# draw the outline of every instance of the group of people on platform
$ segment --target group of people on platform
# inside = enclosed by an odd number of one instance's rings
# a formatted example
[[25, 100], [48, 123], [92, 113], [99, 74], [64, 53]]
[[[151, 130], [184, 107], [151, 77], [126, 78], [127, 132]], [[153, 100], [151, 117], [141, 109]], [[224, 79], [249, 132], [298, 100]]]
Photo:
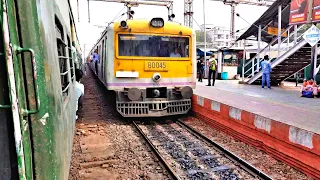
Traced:
[[318, 89], [318, 85], [315, 83], [317, 82], [312, 79], [306, 80], [308, 79], [304, 79], [303, 84], [300, 91], [301, 93], [301, 97], [313, 98], [311, 97], [317, 98], [318, 94], [319, 92], [320, 94], [320, 89]]
[[[213, 86], [215, 85], [216, 73], [217, 65], [217, 61], [215, 59], [213, 54], [212, 54], [207, 64], [209, 68], [208, 81], [208, 85], [206, 86]], [[202, 82], [202, 81], [204, 74], [204, 68], [205, 64], [204, 59], [203, 57], [199, 59], [197, 63], [198, 81], [198, 82]], [[212, 85], [211, 82], [211, 78], [212, 80]]]
[[[320, 93], [320, 89], [316, 83], [311, 77], [308, 81], [305, 79], [302, 86], [300, 91], [301, 93], [301, 97], [306, 97], [310, 98], [314, 97], [316, 98]], [[266, 83], [269, 89], [271, 89], [270, 80], [270, 74], [272, 71], [271, 62], [270, 64], [268, 55], [265, 55], [261, 63], [262, 73], [262, 86], [261, 86], [263, 89]], [[208, 86], [214, 86], [215, 82], [217, 63], [217, 62], [212, 54], [207, 65], [209, 66], [208, 83], [207, 87]], [[198, 60], [197, 65], [198, 78], [198, 82], [202, 82], [203, 80], [204, 73], [205, 69], [205, 64], [203, 56], [202, 58]], [[211, 83], [211, 79], [213, 80], [212, 85]]]

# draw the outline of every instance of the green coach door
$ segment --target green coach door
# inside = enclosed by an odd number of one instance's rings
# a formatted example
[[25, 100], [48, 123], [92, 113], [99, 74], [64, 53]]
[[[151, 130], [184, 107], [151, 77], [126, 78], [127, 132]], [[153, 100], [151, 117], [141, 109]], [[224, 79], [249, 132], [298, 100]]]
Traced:
[[[3, 31], [4, 30], [0, 29], [0, 179], [18, 179], [18, 167], [16, 150], [15, 146], [14, 129], [13, 118], [11, 109], [11, 105], [9, 93], [9, 84], [7, 67], [6, 60], [4, 45]], [[1, 20], [1, 27], [3, 27], [3, 24]]]
[[30, 65], [32, 60], [34, 60], [34, 53], [32, 49], [25, 48], [21, 48], [21, 29], [18, 12], [15, 0], [1, 0], [0, 13], [1, 24], [0, 61], [0, 179], [26, 179], [30, 180], [34, 179], [33, 158], [32, 143], [31, 139], [32, 135], [30, 130], [31, 126], [31, 115], [38, 112], [39, 107], [34, 108], [30, 105], [30, 101], [27, 97], [35, 93], [30, 87], [30, 83], [33, 83], [34, 79], [33, 73], [31, 74], [34, 70], [34, 64]]

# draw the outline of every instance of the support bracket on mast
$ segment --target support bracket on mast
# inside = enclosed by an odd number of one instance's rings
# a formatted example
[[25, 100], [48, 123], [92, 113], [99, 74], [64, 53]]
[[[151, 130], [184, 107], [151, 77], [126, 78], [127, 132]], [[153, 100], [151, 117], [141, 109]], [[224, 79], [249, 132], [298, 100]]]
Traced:
[[88, 4], [88, 21], [90, 24], [90, 12], [89, 1], [94, 1], [109, 2], [124, 3], [128, 8], [127, 15], [128, 13], [128, 19], [132, 19], [133, 18], [131, 12], [130, 14], [131, 8], [131, 7], [141, 5], [149, 5], [160, 6], [164, 6], [168, 8], [168, 13], [169, 21], [173, 21], [172, 20], [175, 16], [173, 13], [173, 0], [87, 0]]

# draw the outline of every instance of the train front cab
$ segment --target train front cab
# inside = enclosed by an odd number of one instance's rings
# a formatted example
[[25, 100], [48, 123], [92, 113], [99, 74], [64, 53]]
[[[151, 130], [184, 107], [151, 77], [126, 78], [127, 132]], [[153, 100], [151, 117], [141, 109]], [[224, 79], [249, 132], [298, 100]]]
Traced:
[[[195, 84], [195, 63], [192, 62], [195, 60], [195, 44], [193, 31], [189, 28], [170, 22], [165, 22], [159, 18], [154, 18], [151, 22], [145, 21], [130, 20], [127, 22], [123, 22], [114, 25], [115, 50], [114, 73], [114, 83], [108, 83], [110, 88], [115, 85], [118, 87], [112, 87], [116, 90], [117, 99], [116, 104], [118, 112], [125, 117], [152, 117], [185, 114], [191, 109], [191, 98]], [[178, 57], [177, 52], [181, 57]], [[176, 53], [172, 54], [175, 50]]]

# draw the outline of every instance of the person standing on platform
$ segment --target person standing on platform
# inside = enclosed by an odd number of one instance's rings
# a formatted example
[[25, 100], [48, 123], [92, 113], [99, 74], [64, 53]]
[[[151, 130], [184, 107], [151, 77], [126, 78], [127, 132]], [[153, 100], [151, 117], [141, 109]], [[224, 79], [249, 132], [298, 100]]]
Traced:
[[199, 76], [198, 81], [198, 82], [202, 82], [203, 75], [204, 69], [203, 68], [204, 62], [203, 64], [203, 59], [202, 57], [199, 61], [198, 59], [197, 66]]
[[214, 57], [214, 54], [212, 54], [209, 60], [209, 70], [208, 81], [208, 85], [206, 86], [211, 86], [211, 75], [212, 77], [212, 87], [213, 85], [214, 87], [216, 74], [217, 62]]
[[93, 60], [95, 64], [95, 67], [96, 73], [98, 76], [98, 69], [99, 55], [97, 50], [96, 49], [93, 55]]
[[267, 85], [269, 89], [271, 89], [270, 82], [270, 74], [272, 70], [270, 62], [268, 61], [269, 59], [268, 55], [265, 55], [263, 61], [261, 62], [262, 72], [263, 72], [262, 77], [262, 88], [264, 88], [265, 82], [266, 81], [267, 81]]

